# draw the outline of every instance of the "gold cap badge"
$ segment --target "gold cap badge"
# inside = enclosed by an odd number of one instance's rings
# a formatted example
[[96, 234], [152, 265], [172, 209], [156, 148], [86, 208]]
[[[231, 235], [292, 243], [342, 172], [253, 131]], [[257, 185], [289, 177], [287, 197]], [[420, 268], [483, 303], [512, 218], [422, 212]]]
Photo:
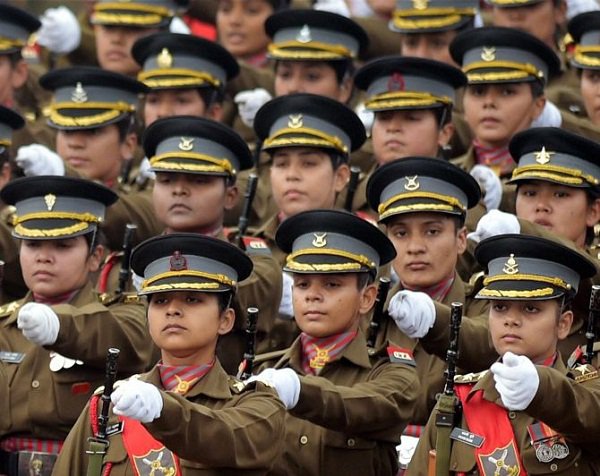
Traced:
[[71, 100], [76, 103], [83, 103], [87, 101], [88, 99], [87, 94], [82, 85], [81, 82], [77, 82], [74, 90], [71, 96]]
[[506, 274], [512, 275], [517, 273], [519, 272], [518, 268], [518, 264], [515, 258], [514, 259], [514, 254], [510, 254], [510, 255], [505, 264], [503, 268], [503, 272]]
[[193, 144], [194, 138], [190, 138], [182, 137], [180, 139], [180, 143], [178, 144], [178, 148], [183, 151], [191, 151], [193, 148]]
[[417, 181], [418, 177], [416, 174], [414, 177], [405, 176], [406, 182], [404, 186], [405, 190], [409, 191], [413, 191], [419, 189], [420, 185], [421, 184]]
[[44, 200], [48, 211], [52, 211], [53, 208], [56, 202], [56, 196], [53, 194], [48, 194], [44, 196]]
[[483, 47], [482, 53], [481, 54], [481, 58], [483, 61], [490, 62], [495, 60], [496, 58], [496, 48], [494, 47]]
[[312, 41], [311, 31], [308, 25], [304, 25], [300, 30], [297, 36], [296, 35], [296, 40], [300, 43], [308, 43]]
[[162, 68], [167, 69], [172, 67], [173, 63], [173, 57], [167, 48], [163, 48], [157, 57], [157, 64], [159, 68]]
[[296, 129], [303, 127], [303, 118], [302, 114], [290, 114], [289, 117], [288, 124], [287, 124], [289, 128]]
[[545, 147], [541, 147], [543, 148], [539, 151], [534, 153], [535, 159], [536, 162], [543, 165], [544, 164], [548, 163], [550, 161], [550, 157], [555, 153], [546, 151]]
[[317, 248], [321, 248], [324, 247], [328, 244], [327, 243], [326, 239], [327, 233], [314, 233], [314, 238], [311, 244]]

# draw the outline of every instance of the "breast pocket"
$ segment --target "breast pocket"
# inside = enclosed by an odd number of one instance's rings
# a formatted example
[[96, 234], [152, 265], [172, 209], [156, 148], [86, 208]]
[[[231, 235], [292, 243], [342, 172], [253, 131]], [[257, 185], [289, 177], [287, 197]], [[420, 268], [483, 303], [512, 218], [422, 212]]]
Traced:
[[327, 431], [323, 439], [322, 467], [321, 474], [359, 474], [362, 476], [381, 474], [376, 468], [383, 462], [377, 461], [376, 454], [377, 445], [375, 441], [351, 436], [338, 432]]
[[70, 369], [63, 369], [52, 373], [52, 378], [57, 416], [62, 423], [69, 424], [73, 424], [79, 416], [95, 389], [103, 384], [103, 378], [95, 371], [81, 366], [77, 366]]

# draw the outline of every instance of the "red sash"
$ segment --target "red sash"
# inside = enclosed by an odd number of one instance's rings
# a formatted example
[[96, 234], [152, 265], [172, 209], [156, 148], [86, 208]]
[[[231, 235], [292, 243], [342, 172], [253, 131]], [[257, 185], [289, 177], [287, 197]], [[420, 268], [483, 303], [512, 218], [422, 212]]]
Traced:
[[139, 421], [129, 418], [119, 416], [119, 420], [123, 422], [123, 429], [122, 438], [132, 466], [135, 476], [147, 476], [161, 474], [166, 474], [176, 476], [182, 475], [178, 457], [164, 446], [161, 442], [155, 440], [152, 436]]
[[504, 470], [506, 474], [526, 476], [527, 474], [522, 464], [517, 444], [510, 421], [507, 414], [507, 410], [494, 403], [483, 399], [483, 389], [470, 394], [474, 384], [460, 384], [455, 386], [455, 391], [463, 406], [463, 411], [469, 431], [484, 437], [483, 445], [479, 448], [475, 448], [476, 461], [480, 474], [484, 476], [494, 476], [498, 470]]

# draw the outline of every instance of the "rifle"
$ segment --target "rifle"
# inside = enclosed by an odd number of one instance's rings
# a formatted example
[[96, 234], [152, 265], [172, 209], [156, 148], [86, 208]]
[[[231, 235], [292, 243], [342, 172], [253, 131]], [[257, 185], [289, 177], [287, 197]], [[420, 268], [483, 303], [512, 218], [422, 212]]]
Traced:
[[350, 169], [351, 174], [349, 179], [346, 198], [345, 197], [344, 209], [348, 211], [348, 212], [352, 212], [353, 204], [354, 197], [356, 192], [361, 171], [360, 167], [356, 166], [352, 166]]
[[593, 285], [591, 290], [587, 328], [585, 335], [586, 339], [586, 353], [585, 362], [591, 366], [594, 354], [594, 345], [596, 338], [596, 330], [595, 328], [598, 316], [600, 313], [600, 285]]
[[377, 295], [372, 318], [369, 324], [369, 331], [367, 341], [367, 347], [372, 348], [375, 346], [380, 326], [383, 319], [385, 310], [384, 311], [385, 304], [391, 283], [390, 279], [386, 277], [381, 277], [379, 280]]
[[119, 273], [118, 285], [116, 290], [117, 294], [123, 293], [127, 287], [130, 274], [130, 259], [133, 246], [133, 239], [135, 232], [137, 229], [137, 225], [131, 223], [127, 223], [122, 246], [123, 254], [123, 259]]
[[451, 445], [450, 434], [456, 423], [460, 410], [460, 402], [454, 391], [454, 378], [456, 374], [456, 367], [459, 350], [459, 334], [462, 317], [463, 304], [458, 302], [451, 303], [450, 330], [450, 340], [446, 355], [447, 368], [445, 372], [446, 379], [443, 393], [439, 396], [438, 405], [438, 409], [435, 422], [437, 428], [435, 472], [436, 476], [447, 476], [449, 473], [449, 469]]
[[247, 310], [247, 320], [245, 334], [246, 332], [246, 349], [244, 353], [243, 360], [240, 365], [237, 377], [242, 380], [248, 379], [252, 374], [255, 356], [255, 340], [257, 329], [257, 325], [259, 309], [255, 307], [249, 307]]
[[249, 219], [252, 208], [252, 204], [256, 193], [258, 181], [258, 176], [253, 173], [248, 176], [248, 182], [244, 196], [244, 202], [242, 212], [239, 218], [238, 225], [237, 241], [238, 245], [241, 249], [244, 249], [243, 242], [243, 237], [247, 231]]
[[109, 445], [106, 434], [109, 415], [109, 410], [114, 384], [116, 380], [117, 370], [117, 362], [120, 352], [118, 348], [109, 348], [107, 353], [105, 369], [105, 379], [103, 392], [100, 398], [102, 403], [100, 415], [98, 417], [98, 430], [95, 436], [88, 439], [90, 449], [86, 452], [89, 456], [89, 462], [87, 470], [87, 476], [100, 476], [102, 471], [102, 465], [103, 457]]

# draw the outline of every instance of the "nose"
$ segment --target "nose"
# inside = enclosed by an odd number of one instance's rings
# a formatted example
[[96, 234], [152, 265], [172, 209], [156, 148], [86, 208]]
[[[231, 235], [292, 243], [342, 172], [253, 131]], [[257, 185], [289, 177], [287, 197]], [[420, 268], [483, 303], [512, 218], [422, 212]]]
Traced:
[[182, 313], [180, 308], [178, 304], [177, 304], [175, 300], [171, 300], [167, 309], [166, 313], [167, 317], [181, 317]]
[[173, 194], [178, 196], [187, 195], [188, 191], [187, 183], [183, 176], [178, 176], [178, 177], [174, 179], [173, 186], [172, 190]]
[[425, 249], [422, 239], [414, 234], [409, 234], [407, 238], [408, 241], [407, 252], [412, 255], [423, 253]]
[[511, 311], [506, 312], [504, 316], [504, 327], [510, 328], [511, 327], [520, 327], [521, 325], [521, 319], [517, 311], [509, 310]]

